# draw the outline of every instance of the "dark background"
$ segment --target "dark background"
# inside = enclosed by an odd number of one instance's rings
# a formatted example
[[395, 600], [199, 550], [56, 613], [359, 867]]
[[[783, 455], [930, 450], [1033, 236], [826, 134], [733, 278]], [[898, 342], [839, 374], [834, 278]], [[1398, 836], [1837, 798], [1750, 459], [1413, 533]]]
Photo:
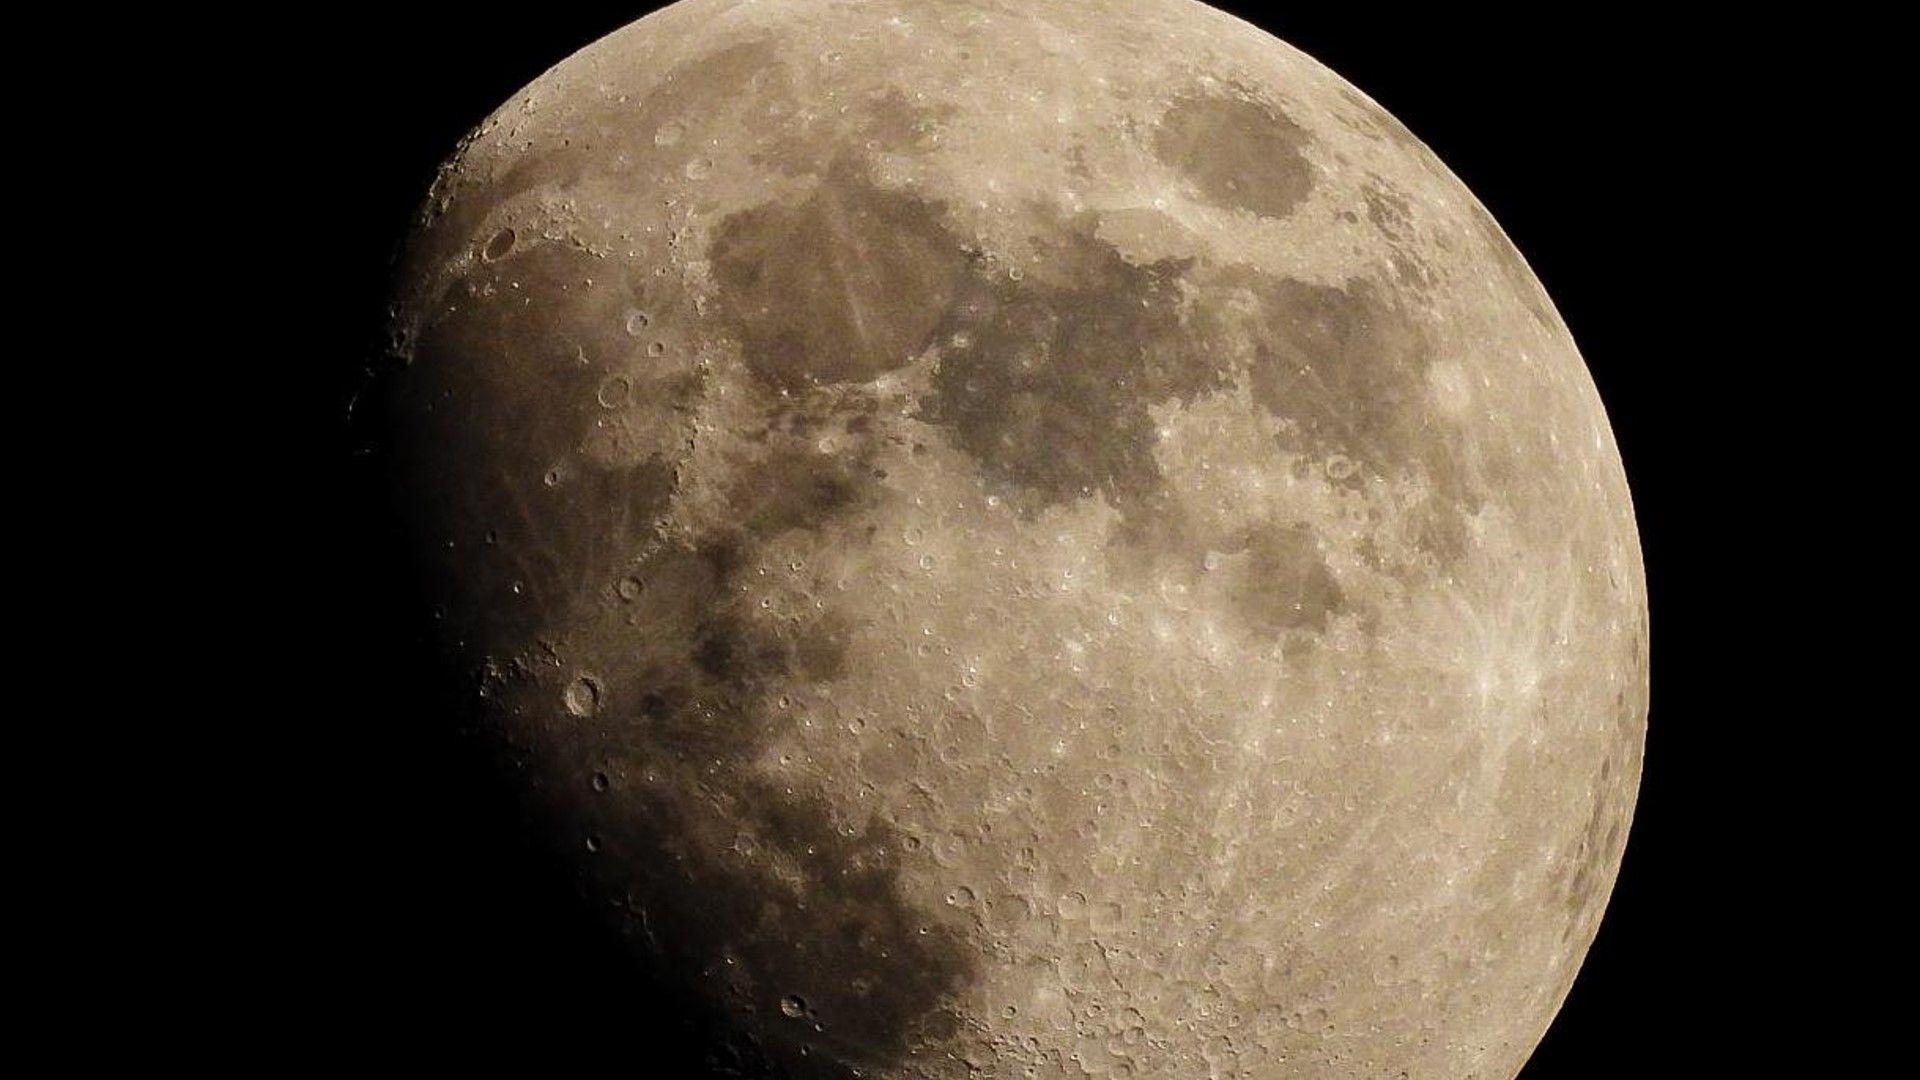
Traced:
[[[300, 104], [313, 112], [289, 132], [285, 178], [299, 183], [312, 229], [297, 352], [302, 445], [320, 449], [296, 527], [317, 552], [302, 580], [304, 649], [289, 715], [302, 717], [276, 780], [297, 810], [302, 842], [288, 853], [285, 917], [260, 929], [263, 963], [280, 974], [259, 989], [311, 1052], [485, 1062], [508, 1054], [613, 1055], [675, 1075], [680, 1017], [671, 998], [628, 985], [609, 941], [524, 834], [511, 793], [436, 695], [435, 658], [423, 639], [385, 505], [344, 418], [363, 362], [378, 346], [390, 258], [438, 163], [467, 129], [551, 64], [650, 9], [639, 2], [525, 5], [496, 20], [465, 4], [318, 9], [298, 31]], [[1735, 661], [1715, 644], [1747, 566], [1711, 522], [1747, 512], [1738, 493], [1712, 482], [1728, 455], [1713, 418], [1745, 407], [1740, 390], [1700, 372], [1753, 359], [1717, 326], [1765, 301], [1706, 284], [1724, 278], [1730, 192], [1770, 150], [1736, 135], [1735, 83], [1715, 58], [1740, 46], [1720, 30], [1707, 38], [1663, 11], [1612, 9], [1515, 15], [1445, 4], [1385, 13], [1351, 5], [1295, 5], [1285, 11], [1223, 4], [1342, 73], [1424, 139], [1490, 209], [1535, 269], [1572, 329], [1608, 407], [1632, 484], [1652, 592], [1653, 702], [1643, 788], [1622, 872], [1600, 934], [1567, 1003], [1523, 1076], [1528, 1080], [1722, 1071], [1767, 1019], [1730, 1003], [1753, 976], [1728, 961], [1752, 939], [1754, 921], [1724, 885], [1778, 807], [1742, 804], [1725, 785], [1764, 726], [1727, 690], [1768, 656]]]

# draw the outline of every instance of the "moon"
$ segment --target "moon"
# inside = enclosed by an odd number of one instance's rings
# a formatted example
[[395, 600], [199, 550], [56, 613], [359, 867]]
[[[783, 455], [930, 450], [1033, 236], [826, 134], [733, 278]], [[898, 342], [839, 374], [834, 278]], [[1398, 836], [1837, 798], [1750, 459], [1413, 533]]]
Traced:
[[419, 551], [420, 581], [479, 721], [519, 768], [531, 810], [633, 947], [633, 970], [664, 980], [715, 1017], [713, 1055], [736, 1072], [814, 1080], [1031, 1077], [1512, 1077], [1548, 1028], [1595, 933], [1624, 848], [1641, 770], [1648, 693], [1646, 590], [1625, 474], [1601, 403], [1565, 324], [1497, 223], [1427, 148], [1363, 94], [1299, 51], [1226, 14], [1187, 0], [683, 0], [588, 46], [517, 93], [463, 142], [430, 191], [396, 278], [391, 362], [382, 372], [387, 462]]

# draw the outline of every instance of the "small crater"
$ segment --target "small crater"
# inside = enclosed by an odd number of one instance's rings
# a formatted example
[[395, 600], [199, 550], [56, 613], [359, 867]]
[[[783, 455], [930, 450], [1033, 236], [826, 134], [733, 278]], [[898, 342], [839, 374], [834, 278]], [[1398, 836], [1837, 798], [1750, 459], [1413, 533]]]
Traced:
[[516, 241], [515, 229], [510, 228], [502, 228], [491, 238], [482, 251], [482, 258], [488, 262], [495, 262], [505, 257], [512, 252]]
[[604, 379], [596, 393], [596, 399], [603, 408], [614, 409], [627, 404], [631, 394], [631, 380], [625, 375], [614, 375]]
[[563, 701], [568, 712], [578, 718], [589, 718], [594, 716], [600, 711], [602, 696], [601, 683], [591, 675], [581, 675], [568, 684], [563, 693]]
[[1407, 239], [1410, 235], [1411, 205], [1404, 194], [1389, 185], [1367, 185], [1362, 191], [1368, 218], [1371, 224], [1384, 235], [1392, 239]]

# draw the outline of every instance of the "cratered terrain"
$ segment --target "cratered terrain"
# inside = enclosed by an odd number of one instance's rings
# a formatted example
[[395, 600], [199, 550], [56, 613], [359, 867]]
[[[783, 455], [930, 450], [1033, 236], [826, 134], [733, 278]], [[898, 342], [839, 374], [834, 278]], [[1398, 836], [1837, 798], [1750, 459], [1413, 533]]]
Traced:
[[382, 375], [390, 459], [443, 639], [483, 723], [523, 765], [529, 804], [632, 943], [634, 970], [677, 987], [716, 1017], [715, 1061], [806, 1080], [996, 1077], [1511, 1077], [1544, 1033], [1593, 938], [1620, 859], [1639, 781], [1648, 685], [1644, 580], [1625, 478], [1599, 398], [1562, 320], [1496, 223], [1427, 149], [1370, 100], [1307, 56], [1234, 18], [1186, 0], [685, 0], [598, 41], [537, 79], [479, 126], [442, 171], [411, 238], [396, 289], [393, 361]]

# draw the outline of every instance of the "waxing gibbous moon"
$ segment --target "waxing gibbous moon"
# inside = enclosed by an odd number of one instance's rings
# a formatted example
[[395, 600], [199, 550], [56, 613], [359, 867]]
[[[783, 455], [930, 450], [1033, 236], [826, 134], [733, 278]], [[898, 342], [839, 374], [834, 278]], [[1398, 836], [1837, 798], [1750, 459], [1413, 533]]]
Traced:
[[634, 968], [701, 1003], [734, 1067], [811, 1080], [995, 1077], [1512, 1077], [1545, 1031], [1593, 938], [1619, 864], [1640, 775], [1647, 695], [1645, 587], [1624, 473], [1601, 404], [1564, 323], [1496, 223], [1422, 143], [1332, 71], [1244, 22], [1186, 0], [685, 0], [586, 47], [517, 94], [463, 142], [429, 194], [396, 287], [395, 360], [384, 379], [393, 473], [445, 639], [485, 724], [522, 764], [530, 803], [632, 944]]

